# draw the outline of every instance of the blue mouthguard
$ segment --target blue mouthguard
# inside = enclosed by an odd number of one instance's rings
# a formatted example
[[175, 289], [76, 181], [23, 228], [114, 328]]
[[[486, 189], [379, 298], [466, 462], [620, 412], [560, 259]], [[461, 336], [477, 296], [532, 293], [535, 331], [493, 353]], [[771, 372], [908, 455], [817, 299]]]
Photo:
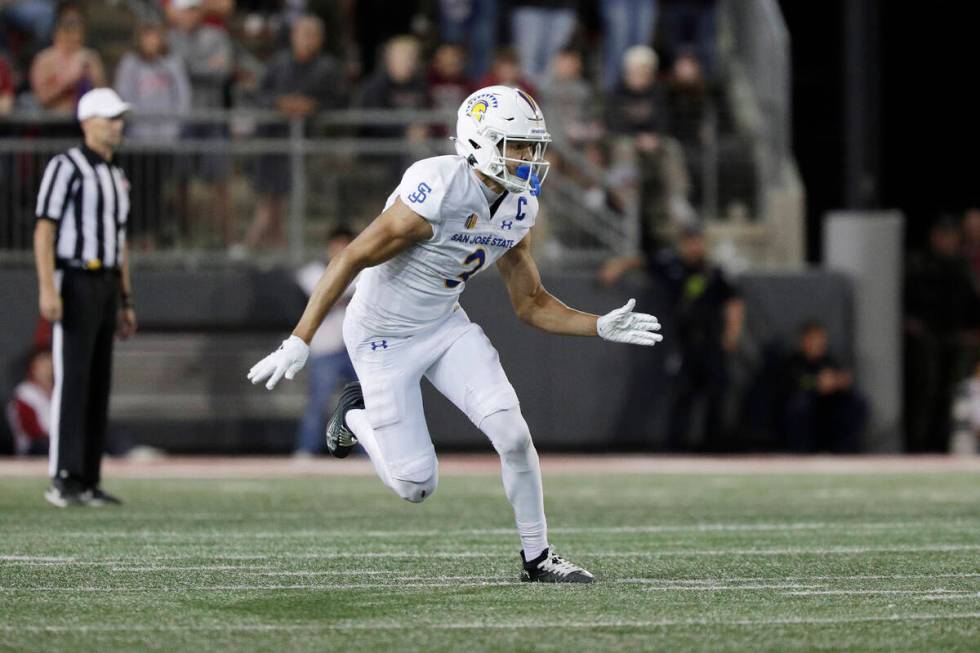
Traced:
[[525, 165], [521, 165], [516, 169], [515, 174], [518, 178], [525, 180], [530, 176], [530, 187], [531, 185], [530, 194], [533, 196], [538, 196], [540, 192], [541, 186], [539, 178], [531, 172], [531, 166], [526, 164]]

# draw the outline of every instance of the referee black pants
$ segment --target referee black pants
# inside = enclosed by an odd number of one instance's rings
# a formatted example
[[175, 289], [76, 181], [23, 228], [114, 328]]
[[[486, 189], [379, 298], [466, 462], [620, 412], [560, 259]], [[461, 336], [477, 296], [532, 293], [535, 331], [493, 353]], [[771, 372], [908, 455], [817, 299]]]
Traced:
[[92, 272], [68, 269], [58, 272], [63, 306], [63, 319], [53, 326], [52, 354], [55, 374], [55, 385], [52, 401], [52, 410], [49, 472], [53, 479], [73, 479], [88, 488], [99, 487], [101, 459], [105, 448], [111, 375], [113, 343], [117, 317], [119, 288], [119, 276], [111, 271]]

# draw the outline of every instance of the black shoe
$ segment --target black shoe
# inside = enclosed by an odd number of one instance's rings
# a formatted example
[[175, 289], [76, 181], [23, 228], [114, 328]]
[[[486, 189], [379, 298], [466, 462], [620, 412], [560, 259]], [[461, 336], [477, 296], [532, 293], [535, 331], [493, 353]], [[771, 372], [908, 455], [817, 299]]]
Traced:
[[70, 479], [53, 479], [52, 484], [44, 493], [44, 499], [54, 506], [61, 508], [72, 506], [82, 505], [83, 501], [82, 497], [85, 491], [81, 484], [74, 480]]
[[521, 557], [524, 568], [521, 575], [521, 582], [568, 583], [592, 583], [594, 579], [593, 575], [584, 569], [567, 561], [549, 548], [544, 550], [541, 555], [531, 561], [526, 561], [522, 550]]
[[118, 498], [105, 492], [99, 488], [95, 488], [87, 490], [81, 494], [81, 501], [84, 505], [92, 507], [100, 507], [112, 505], [122, 505], [123, 502]]
[[355, 381], [345, 385], [341, 392], [338, 404], [327, 425], [326, 432], [326, 445], [329, 452], [337, 458], [345, 458], [358, 441], [346, 422], [345, 416], [348, 411], [354, 409], [361, 409], [365, 407], [360, 383]]

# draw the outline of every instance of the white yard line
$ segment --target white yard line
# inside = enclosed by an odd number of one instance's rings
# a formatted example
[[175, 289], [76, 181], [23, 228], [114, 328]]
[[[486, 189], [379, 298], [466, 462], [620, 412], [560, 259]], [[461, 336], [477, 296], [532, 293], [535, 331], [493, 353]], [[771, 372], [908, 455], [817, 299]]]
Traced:
[[[203, 558], [217, 561], [232, 560], [248, 561], [293, 560], [300, 559], [309, 560], [365, 558], [414, 559], [438, 559], [443, 560], [492, 558], [513, 554], [510, 547], [480, 552], [470, 551], [434, 551], [402, 550], [380, 551], [322, 551], [313, 553], [265, 554], [230, 554], [212, 555], [204, 553], [198, 554], [164, 555], [141, 554], [128, 558], [115, 558], [103, 560], [77, 560], [65, 558], [34, 558], [22, 555], [6, 556], [9, 565], [37, 562], [53, 565], [95, 565], [124, 566], [128, 563], [143, 563], [167, 560], [199, 560]], [[929, 545], [855, 546], [818, 547], [812, 548], [803, 547], [708, 549], [686, 549], [639, 551], [598, 551], [580, 550], [579, 556], [605, 558], [642, 558], [746, 556], [795, 556], [854, 555], [900, 553], [916, 554], [923, 553], [949, 553], [975, 551], [980, 550], [980, 544], [934, 544]]]
[[848, 580], [878, 580], [940, 578], [980, 578], [980, 573], [946, 573], [944, 574], [890, 574], [868, 575], [818, 575], [810, 576], [762, 577], [758, 576], [752, 577], [724, 577], [701, 579], [670, 579], [666, 581], [646, 578], [637, 578], [623, 579], [619, 582], [628, 583], [652, 583], [667, 582], [690, 583], [717, 583], [782, 581], [786, 582], [795, 581]]
[[[272, 539], [303, 538], [346, 539], [352, 537], [387, 539], [414, 537], [514, 536], [514, 528], [405, 530], [362, 530], [308, 529], [288, 531], [232, 531], [220, 530], [192, 532], [141, 528], [136, 530], [98, 531], [71, 531], [59, 533], [59, 537], [100, 538], [163, 538], [180, 540], [219, 537], [225, 539]], [[556, 534], [614, 534], [731, 532], [832, 531], [855, 532], [874, 530], [900, 530], [930, 528], [949, 530], [980, 530], [980, 520], [934, 522], [876, 522], [858, 523], [834, 522], [754, 523], [727, 523], [652, 525], [609, 527], [557, 527], [549, 530]], [[49, 532], [14, 532], [16, 536], [39, 537], [49, 535]]]
[[803, 589], [819, 587], [825, 587], [818, 585], [786, 584], [744, 585], [691, 585], [686, 584], [682, 585], [649, 586], [641, 588], [641, 591], [650, 592], [656, 592], [661, 591], [665, 592], [682, 591], [703, 592], [756, 590], [770, 590], [777, 589], [781, 590], [792, 589]]
[[928, 595], [920, 597], [920, 600], [936, 601], [945, 600], [949, 600], [980, 599], [980, 592], [973, 592], [975, 593], [959, 594], [950, 594], [948, 593]]
[[499, 580], [481, 581], [467, 580], [463, 581], [405, 582], [398, 578], [392, 578], [391, 582], [295, 584], [281, 585], [224, 585], [202, 586], [122, 586], [118, 587], [96, 586], [70, 586], [14, 587], [0, 587], [0, 593], [62, 592], [97, 593], [176, 593], [242, 591], [326, 590], [371, 589], [434, 588], [481, 587], [494, 587], [516, 585], [520, 583], [515, 574], [514, 580], [506, 581]]
[[534, 630], [554, 628], [587, 629], [625, 628], [654, 629], [677, 627], [760, 627], [798, 625], [830, 625], [864, 623], [897, 623], [913, 621], [947, 621], [980, 620], [980, 612], [965, 613], [892, 615], [855, 617], [748, 619], [719, 620], [705, 619], [624, 620], [514, 621], [427, 623], [418, 619], [405, 622], [379, 621], [345, 622], [330, 624], [295, 623], [291, 624], [232, 624], [164, 625], [129, 624], [84, 626], [72, 625], [0, 625], [0, 631], [13, 632], [59, 632], [80, 633], [103, 632], [247, 632], [330, 631], [413, 630]]
[[790, 591], [782, 592], [782, 594], [794, 596], [850, 595], [945, 595], [954, 596], [975, 595], [975, 593], [965, 590], [948, 590], [940, 589], [915, 590], [877, 589], [847, 590], [822, 590]]

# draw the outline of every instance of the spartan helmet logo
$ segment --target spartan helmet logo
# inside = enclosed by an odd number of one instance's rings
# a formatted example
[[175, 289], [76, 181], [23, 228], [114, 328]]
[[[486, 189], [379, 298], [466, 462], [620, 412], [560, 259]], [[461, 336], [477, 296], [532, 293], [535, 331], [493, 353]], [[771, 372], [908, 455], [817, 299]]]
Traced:
[[485, 113], [488, 108], [488, 101], [481, 99], [474, 103], [468, 114], [478, 122], [480, 122], [484, 119]]

